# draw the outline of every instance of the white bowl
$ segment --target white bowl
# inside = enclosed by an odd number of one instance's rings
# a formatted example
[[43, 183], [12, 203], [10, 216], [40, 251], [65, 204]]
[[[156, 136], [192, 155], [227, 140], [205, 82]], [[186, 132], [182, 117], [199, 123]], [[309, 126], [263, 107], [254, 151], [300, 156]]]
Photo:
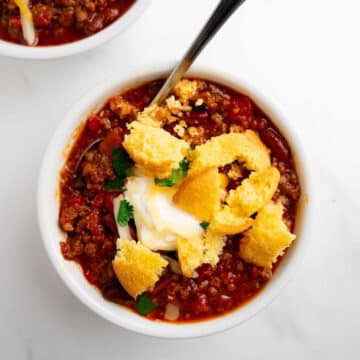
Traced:
[[42, 237], [49, 256], [60, 277], [80, 300], [96, 313], [117, 325], [142, 334], [168, 338], [182, 338], [202, 336], [219, 332], [232, 327], [245, 321], [267, 305], [280, 291], [299, 266], [300, 262], [303, 257], [306, 245], [310, 238], [308, 232], [308, 221], [310, 217], [309, 194], [309, 173], [307, 169], [308, 163], [298, 138], [291, 129], [290, 125], [275, 103], [267, 99], [251, 86], [245, 83], [234, 74], [226, 75], [221, 71], [195, 66], [189, 75], [203, 77], [231, 87], [250, 96], [270, 117], [288, 140], [295, 158], [302, 191], [296, 225], [297, 238], [278, 268], [269, 284], [250, 302], [230, 313], [210, 320], [205, 321], [177, 324], [151, 321], [123, 307], [108, 301], [103, 298], [98, 290], [87, 282], [79, 266], [74, 262], [64, 260], [60, 250], [59, 242], [65, 238], [58, 225], [59, 203], [59, 171], [62, 167], [74, 138], [73, 134], [89, 113], [101, 107], [110, 96], [122, 90], [138, 84], [144, 81], [160, 77], [168, 72], [169, 66], [160, 66], [154, 70], [152, 65], [150, 71], [141, 70], [135, 71], [130, 75], [124, 70], [117, 76], [95, 88], [74, 105], [60, 124], [48, 147], [43, 160], [38, 186], [38, 216]]
[[139, 18], [145, 9], [149, 4], [151, 0], [137, 0], [122, 16], [104, 29], [93, 35], [77, 41], [61, 45], [48, 46], [30, 47], [6, 41], [0, 39], [0, 55], [3, 55], [15, 58], [28, 59], [47, 59], [60, 58], [80, 53], [96, 47], [110, 40], [123, 31]]

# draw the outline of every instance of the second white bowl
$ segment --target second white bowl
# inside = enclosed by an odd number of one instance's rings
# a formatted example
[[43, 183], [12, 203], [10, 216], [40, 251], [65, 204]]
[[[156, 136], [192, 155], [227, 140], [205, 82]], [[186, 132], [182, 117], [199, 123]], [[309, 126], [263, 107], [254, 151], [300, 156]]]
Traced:
[[107, 27], [95, 34], [83, 39], [61, 45], [48, 46], [30, 47], [6, 41], [0, 39], [0, 55], [23, 59], [49, 59], [65, 57], [83, 52], [89, 50], [107, 42], [127, 28], [139, 18], [151, 1], [149, 0], [137, 0], [124, 14]]

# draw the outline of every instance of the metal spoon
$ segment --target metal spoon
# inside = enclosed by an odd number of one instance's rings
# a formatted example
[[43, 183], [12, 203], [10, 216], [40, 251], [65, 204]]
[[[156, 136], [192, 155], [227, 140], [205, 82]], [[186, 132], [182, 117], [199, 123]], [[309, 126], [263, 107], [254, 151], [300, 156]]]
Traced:
[[[180, 80], [185, 73], [202, 50], [210, 40], [233, 13], [237, 8], [245, 2], [245, 0], [221, 0], [219, 4], [201, 31], [177, 66], [173, 70], [160, 90], [153, 100], [151, 104], [160, 103], [166, 99], [174, 87]], [[81, 163], [86, 153], [99, 143], [103, 139], [97, 139], [88, 146], [83, 152], [79, 158], [75, 167], [74, 174], [78, 171]]]
[[171, 73], [162, 87], [153, 100], [151, 105], [163, 102], [168, 96], [174, 87], [180, 80], [205, 46], [234, 12], [237, 8], [245, 2], [245, 0], [221, 0], [219, 4], [184, 56]]
[[80, 165], [86, 154], [96, 145], [103, 140], [101, 139], [103, 138], [98, 138], [89, 144], [83, 151], [77, 161], [76, 166], [75, 164], [74, 174], [77, 174], [79, 169], [80, 169]]

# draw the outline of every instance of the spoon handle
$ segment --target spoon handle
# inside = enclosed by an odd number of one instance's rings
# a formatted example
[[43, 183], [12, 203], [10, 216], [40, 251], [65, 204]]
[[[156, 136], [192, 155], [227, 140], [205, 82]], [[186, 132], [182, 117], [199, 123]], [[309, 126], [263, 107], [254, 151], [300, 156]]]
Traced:
[[188, 50], [184, 56], [171, 73], [158, 93], [153, 100], [152, 104], [160, 103], [165, 100], [176, 84], [177, 84], [199, 54], [209, 41], [239, 6], [243, 4], [246, 0], [221, 0], [219, 4], [205, 25]]

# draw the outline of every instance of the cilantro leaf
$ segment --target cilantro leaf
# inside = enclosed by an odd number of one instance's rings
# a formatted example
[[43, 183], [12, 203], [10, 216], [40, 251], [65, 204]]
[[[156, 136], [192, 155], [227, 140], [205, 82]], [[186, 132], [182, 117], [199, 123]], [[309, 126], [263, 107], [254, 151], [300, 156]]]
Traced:
[[145, 294], [142, 294], [137, 298], [136, 303], [136, 309], [140, 315], [146, 315], [154, 310], [157, 306], [157, 304], [153, 303], [151, 299]]
[[112, 165], [114, 170], [116, 174], [120, 179], [124, 179], [128, 176], [127, 174], [130, 168], [132, 167], [133, 163], [128, 154], [123, 150], [122, 151], [119, 147], [115, 147], [117, 148], [112, 149]]
[[133, 212], [133, 206], [126, 200], [121, 200], [117, 216], [117, 221], [120, 226], [123, 227], [127, 226], [128, 222], [134, 217]]
[[105, 185], [105, 189], [106, 191], [117, 190], [123, 191], [124, 189], [124, 181], [118, 178], [114, 178], [114, 179], [106, 181]]
[[117, 190], [124, 191], [124, 181], [126, 177], [131, 176], [133, 171], [132, 169], [133, 163], [128, 154], [123, 150], [118, 147], [112, 149], [112, 166], [117, 177], [113, 179], [109, 180], [105, 183], [105, 191]]
[[209, 225], [209, 222], [203, 221], [201, 223], [200, 221], [200, 225], [204, 230], [208, 230], [207, 229]]
[[160, 186], [170, 187], [176, 185], [186, 177], [189, 167], [189, 162], [185, 157], [180, 163], [178, 169], [173, 169], [170, 176], [168, 178], [160, 179], [155, 178], [155, 184], [159, 185]]

